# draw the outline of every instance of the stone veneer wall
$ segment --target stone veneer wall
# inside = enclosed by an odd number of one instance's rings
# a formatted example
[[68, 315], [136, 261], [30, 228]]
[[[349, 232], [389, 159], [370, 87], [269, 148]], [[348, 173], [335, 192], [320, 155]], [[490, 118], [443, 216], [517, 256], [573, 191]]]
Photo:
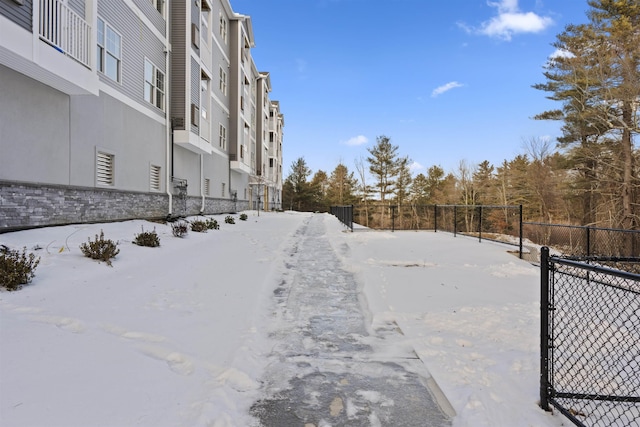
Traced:
[[[129, 192], [110, 189], [63, 186], [14, 182], [10, 181], [0, 181], [0, 232], [45, 226], [84, 223], [116, 221], [135, 219], [165, 219], [169, 213], [169, 196], [164, 193]], [[205, 210], [201, 213], [202, 199], [198, 197], [182, 197], [173, 195], [173, 216], [183, 216], [196, 215], [200, 213], [207, 214], [228, 213], [246, 209], [248, 205], [246, 201], [234, 201], [227, 199], [205, 199]]]

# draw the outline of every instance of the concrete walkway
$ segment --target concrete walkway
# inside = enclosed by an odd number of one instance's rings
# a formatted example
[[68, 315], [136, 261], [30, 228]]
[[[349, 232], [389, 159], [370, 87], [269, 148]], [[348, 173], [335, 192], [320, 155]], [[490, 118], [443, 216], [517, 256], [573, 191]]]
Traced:
[[262, 398], [252, 406], [252, 415], [260, 421], [256, 426], [271, 427], [401, 426], [405, 427], [450, 426], [453, 411], [422, 363], [410, 349], [399, 349], [396, 341], [401, 333], [394, 324], [379, 330], [371, 331], [355, 277], [341, 266], [339, 258], [326, 238], [322, 215], [313, 215], [297, 231], [299, 245], [291, 249], [288, 271], [273, 296], [277, 301], [277, 307], [271, 327], [271, 337], [275, 342], [263, 380]]

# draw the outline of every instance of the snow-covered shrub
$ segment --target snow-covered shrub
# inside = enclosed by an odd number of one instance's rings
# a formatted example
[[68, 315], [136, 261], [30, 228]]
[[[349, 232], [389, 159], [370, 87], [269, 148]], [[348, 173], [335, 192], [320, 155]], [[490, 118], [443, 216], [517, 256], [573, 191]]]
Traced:
[[246, 221], [248, 217], [247, 214], [243, 213], [241, 215], [240, 213], [239, 219], [243, 221]]
[[215, 229], [215, 230], [219, 229], [219, 225], [216, 219], [215, 219], [210, 218], [206, 220], [206, 224], [208, 229]]
[[235, 222], [234, 218], [230, 215], [229, 215], [225, 217], [225, 223], [231, 224], [235, 224]]
[[188, 227], [187, 223], [181, 221], [179, 222], [174, 223], [170, 226], [172, 227], [172, 232], [175, 237], [184, 237], [188, 232]]
[[5, 246], [0, 246], [0, 286], [12, 291], [20, 289], [24, 284], [28, 284], [35, 275], [35, 270], [41, 259], [32, 253], [26, 254], [26, 246], [21, 252], [17, 250], [11, 250]]
[[208, 229], [206, 222], [202, 220], [195, 220], [191, 222], [191, 230], [195, 232], [206, 232]]
[[111, 259], [118, 255], [119, 251], [116, 243], [109, 239], [105, 239], [103, 231], [101, 229], [100, 236], [96, 235], [94, 241], [88, 238], [88, 243], [84, 243], [80, 245], [80, 249], [85, 256], [99, 261], [104, 261], [107, 265], [112, 266]]
[[151, 231], [144, 231], [144, 228], [142, 226], [142, 232], [136, 235], [133, 243], [140, 246], [151, 247], [156, 247], [160, 246], [160, 240], [155, 230]]

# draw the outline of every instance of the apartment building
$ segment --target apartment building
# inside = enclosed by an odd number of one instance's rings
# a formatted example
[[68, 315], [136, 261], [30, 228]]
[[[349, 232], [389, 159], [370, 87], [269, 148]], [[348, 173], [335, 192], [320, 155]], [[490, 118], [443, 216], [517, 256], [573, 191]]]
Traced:
[[234, 13], [228, 0], [0, 0], [0, 231], [46, 225], [229, 212], [248, 209], [257, 195], [254, 184], [265, 171], [257, 166], [262, 154], [255, 151], [265, 145], [263, 132], [258, 132], [257, 116], [263, 115], [263, 100], [258, 101], [258, 90], [262, 77], [252, 59], [253, 33], [250, 17]]

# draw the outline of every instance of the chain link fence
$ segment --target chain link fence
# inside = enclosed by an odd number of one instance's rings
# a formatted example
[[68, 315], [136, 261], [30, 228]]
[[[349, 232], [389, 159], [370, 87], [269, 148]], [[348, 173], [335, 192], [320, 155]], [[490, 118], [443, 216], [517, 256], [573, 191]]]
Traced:
[[548, 247], [543, 247], [541, 267], [541, 363], [540, 404], [543, 409], [549, 410], [551, 404], [577, 425], [587, 427], [640, 426], [640, 275], [632, 273], [640, 264], [640, 258], [582, 257], [562, 258], [550, 255]]
[[550, 224], [530, 222], [523, 222], [523, 238], [537, 245], [552, 247], [557, 254], [576, 256], [625, 257], [633, 257], [640, 255], [640, 230], [611, 229], [586, 226], [577, 226]]

